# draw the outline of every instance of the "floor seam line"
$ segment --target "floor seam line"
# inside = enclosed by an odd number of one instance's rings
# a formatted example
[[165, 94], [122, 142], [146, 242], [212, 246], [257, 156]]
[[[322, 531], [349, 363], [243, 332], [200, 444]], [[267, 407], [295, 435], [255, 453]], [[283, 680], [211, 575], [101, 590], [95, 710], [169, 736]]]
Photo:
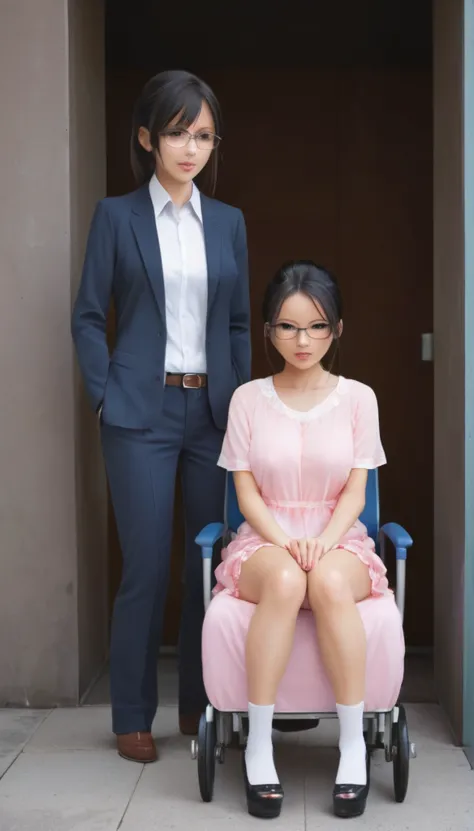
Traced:
[[117, 831], [119, 831], [122, 826], [130, 806], [132, 800], [137, 790], [139, 784], [141, 780], [145, 767], [145, 765], [142, 765], [142, 770], [141, 770], [136, 782], [129, 799], [125, 807], [124, 811], [117, 827]]

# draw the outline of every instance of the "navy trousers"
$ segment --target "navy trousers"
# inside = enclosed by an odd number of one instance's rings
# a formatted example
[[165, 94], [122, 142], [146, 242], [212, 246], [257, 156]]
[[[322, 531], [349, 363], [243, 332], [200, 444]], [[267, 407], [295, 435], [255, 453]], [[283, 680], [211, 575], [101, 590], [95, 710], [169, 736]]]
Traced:
[[101, 424], [102, 445], [123, 558], [122, 582], [115, 601], [112, 624], [110, 662], [113, 729], [116, 734], [150, 730], [158, 706], [157, 665], [168, 585], [176, 475], [181, 473], [186, 525], [186, 546], [183, 603], [179, 645], [179, 709], [184, 715], [203, 711], [207, 701], [202, 680], [201, 635], [204, 610], [201, 552], [194, 542], [196, 534], [209, 522], [218, 520], [223, 516], [225, 472], [216, 466], [224, 435], [213, 423], [206, 389], [197, 390], [165, 387], [162, 417], [158, 429], [134, 430]]

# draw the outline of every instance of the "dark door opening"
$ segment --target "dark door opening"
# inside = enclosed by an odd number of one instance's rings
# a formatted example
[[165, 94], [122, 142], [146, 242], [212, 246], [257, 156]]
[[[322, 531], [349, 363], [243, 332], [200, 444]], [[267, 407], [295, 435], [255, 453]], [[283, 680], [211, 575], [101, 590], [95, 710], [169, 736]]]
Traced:
[[[379, 398], [382, 435], [389, 463], [381, 472], [382, 520], [400, 520], [414, 536], [415, 546], [408, 567], [405, 632], [408, 646], [431, 647], [433, 639], [433, 365], [421, 361], [421, 334], [432, 331], [432, 93], [431, 2], [389, 4], [377, 2], [315, 4], [309, 19], [307, 6], [269, 12], [225, 6], [185, 4], [177, 12], [153, 0], [131, 6], [116, 0], [107, 4], [107, 126], [108, 194], [115, 195], [135, 187], [127, 161], [132, 104], [146, 78], [164, 68], [183, 67], [199, 74], [214, 87], [223, 107], [225, 128], [218, 198], [244, 209], [249, 241], [253, 319], [254, 377], [270, 374], [263, 351], [260, 306], [264, 285], [281, 262], [294, 257], [309, 257], [328, 266], [339, 278], [345, 302], [345, 326], [340, 368], [343, 375], [360, 379], [374, 387]], [[163, 643], [170, 648], [177, 643], [184, 536], [181, 504], [177, 502], [170, 588]], [[117, 589], [120, 572], [120, 554], [113, 516], [110, 510], [109, 574], [111, 599]], [[113, 339], [114, 324], [111, 316], [109, 336]]]

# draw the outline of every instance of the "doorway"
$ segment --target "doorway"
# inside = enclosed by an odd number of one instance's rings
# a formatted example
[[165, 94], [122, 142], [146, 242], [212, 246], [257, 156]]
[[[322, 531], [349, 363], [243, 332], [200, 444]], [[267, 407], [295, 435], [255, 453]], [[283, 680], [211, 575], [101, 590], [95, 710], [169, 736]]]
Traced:
[[[430, 2], [386, 4], [372, 2], [317, 4], [310, 22], [306, 10], [293, 3], [290, 14], [272, 10], [271, 33], [265, 12], [239, 12], [241, 6], [225, 11], [234, 20], [223, 23], [224, 8], [206, 8], [206, 24], [198, 16], [203, 11], [188, 3], [176, 17], [171, 9], [151, 1], [131, 11], [128, 3], [107, 3], [107, 151], [109, 196], [134, 188], [128, 161], [130, 115], [134, 99], [148, 77], [162, 69], [181, 65], [206, 79], [222, 103], [225, 125], [222, 162], [217, 197], [243, 209], [247, 224], [250, 263], [254, 378], [269, 373], [262, 346], [260, 308], [264, 286], [281, 262], [296, 257], [312, 258], [330, 268], [339, 279], [345, 304], [345, 328], [341, 357], [341, 373], [373, 385], [379, 399], [382, 435], [389, 463], [381, 473], [381, 520], [399, 520], [415, 538], [415, 553], [408, 566], [405, 633], [408, 645], [419, 649], [432, 647], [433, 634], [433, 366], [421, 360], [421, 335], [433, 331], [432, 194], [432, 71]], [[172, 648], [177, 644], [183, 553], [183, 515], [177, 500], [170, 589], [165, 619], [164, 646]], [[113, 515], [110, 509], [109, 584], [112, 599], [120, 577], [120, 554]], [[115, 326], [111, 317], [109, 335], [113, 341]]]

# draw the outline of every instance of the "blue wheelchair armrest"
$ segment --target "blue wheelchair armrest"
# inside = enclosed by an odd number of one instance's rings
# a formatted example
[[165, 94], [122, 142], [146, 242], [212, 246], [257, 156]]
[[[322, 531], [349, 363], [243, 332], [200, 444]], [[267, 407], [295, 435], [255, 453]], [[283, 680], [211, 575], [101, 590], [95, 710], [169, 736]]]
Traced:
[[195, 539], [196, 544], [201, 548], [203, 559], [212, 559], [213, 547], [218, 540], [222, 537], [224, 530], [224, 523], [210, 523], [203, 529], [201, 531]]
[[379, 533], [389, 539], [393, 544], [396, 550], [396, 560], [407, 560], [407, 549], [413, 545], [413, 540], [405, 529], [399, 524], [391, 522], [381, 527]]

